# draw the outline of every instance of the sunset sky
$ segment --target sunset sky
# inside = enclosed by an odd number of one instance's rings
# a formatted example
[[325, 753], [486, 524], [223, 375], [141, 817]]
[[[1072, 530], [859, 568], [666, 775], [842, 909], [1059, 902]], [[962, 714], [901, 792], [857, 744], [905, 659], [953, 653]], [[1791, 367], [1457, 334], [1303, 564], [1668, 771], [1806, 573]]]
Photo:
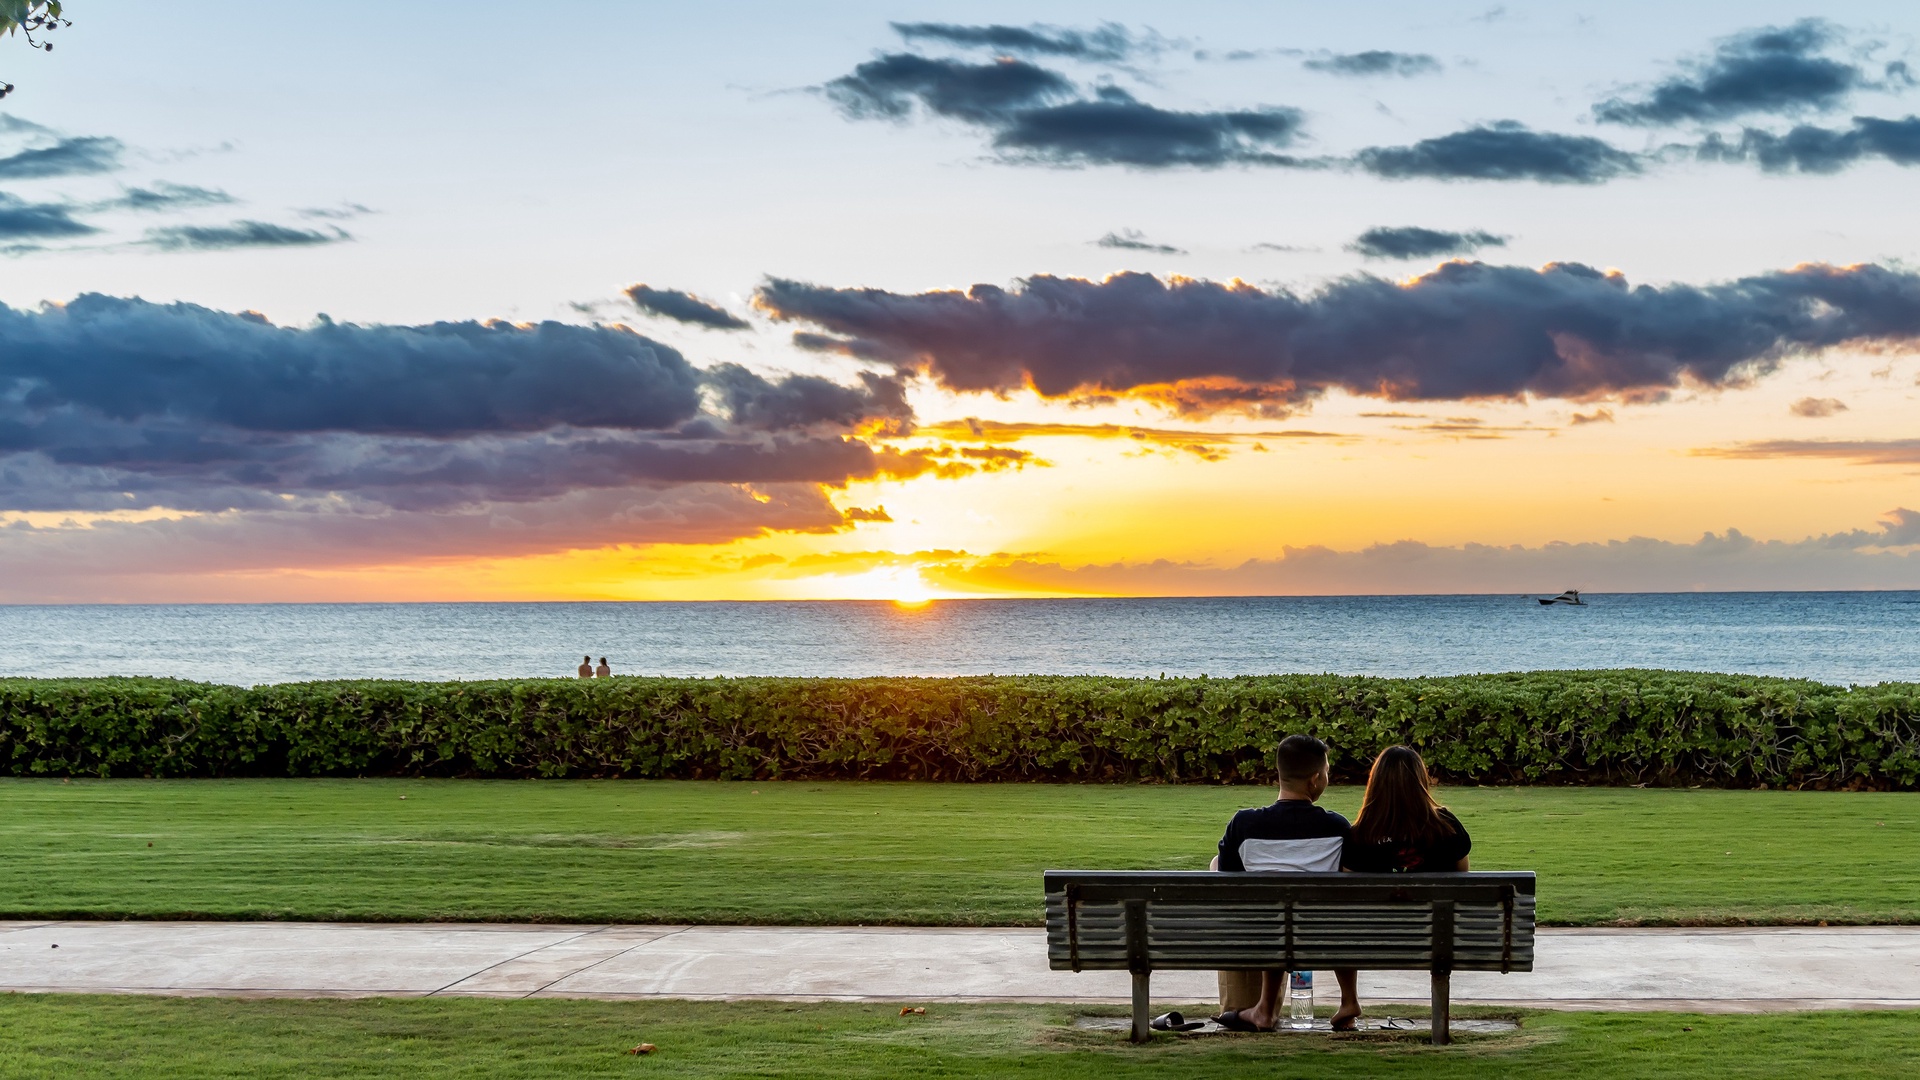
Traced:
[[854, 598], [1920, 588], [1920, 19], [1907, 4], [732, 3], [580, 2], [541, 16], [502, 2], [270, 5], [74, 0], [50, 54], [0, 40], [0, 286], [0, 602]]

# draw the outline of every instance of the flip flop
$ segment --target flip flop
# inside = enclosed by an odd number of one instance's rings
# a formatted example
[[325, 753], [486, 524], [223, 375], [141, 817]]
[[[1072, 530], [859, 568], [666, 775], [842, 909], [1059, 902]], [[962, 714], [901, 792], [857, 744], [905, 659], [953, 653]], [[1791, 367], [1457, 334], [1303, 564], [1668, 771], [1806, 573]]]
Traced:
[[1257, 1033], [1267, 1030], [1256, 1026], [1251, 1022], [1242, 1018], [1239, 1010], [1228, 1010], [1214, 1017], [1214, 1022], [1230, 1032]]
[[1154, 1030], [1181, 1032], [1196, 1030], [1204, 1026], [1204, 1021], [1187, 1021], [1182, 1013], [1178, 1011], [1171, 1011], [1150, 1020], [1150, 1028]]

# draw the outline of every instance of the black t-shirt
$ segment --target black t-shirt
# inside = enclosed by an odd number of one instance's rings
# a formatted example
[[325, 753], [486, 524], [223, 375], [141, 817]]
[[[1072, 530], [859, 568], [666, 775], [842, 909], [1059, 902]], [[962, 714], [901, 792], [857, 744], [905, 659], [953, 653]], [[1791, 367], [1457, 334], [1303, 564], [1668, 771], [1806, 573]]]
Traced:
[[1348, 839], [1343, 860], [1346, 870], [1365, 873], [1395, 873], [1450, 872], [1456, 869], [1460, 860], [1468, 856], [1471, 848], [1470, 838], [1464, 827], [1450, 811], [1441, 808], [1438, 815], [1454, 830], [1449, 834], [1425, 844], [1413, 844], [1392, 840], [1366, 845], [1353, 838]]
[[1241, 810], [1232, 818], [1220, 842], [1218, 869], [1225, 872], [1337, 871], [1340, 867], [1342, 847], [1351, 829], [1345, 817], [1303, 800], [1282, 800], [1266, 807]]

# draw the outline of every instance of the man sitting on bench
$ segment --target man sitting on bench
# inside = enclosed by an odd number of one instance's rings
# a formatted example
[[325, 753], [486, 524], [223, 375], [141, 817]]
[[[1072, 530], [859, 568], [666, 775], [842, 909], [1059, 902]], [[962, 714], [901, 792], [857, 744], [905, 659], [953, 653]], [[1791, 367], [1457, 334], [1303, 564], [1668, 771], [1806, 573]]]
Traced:
[[[1343, 816], [1315, 805], [1330, 783], [1327, 746], [1315, 737], [1295, 734], [1284, 738], [1278, 746], [1279, 799], [1270, 806], [1238, 811], [1227, 826], [1211, 869], [1229, 872], [1338, 872], [1350, 825]], [[1258, 1002], [1251, 1007], [1225, 1010], [1215, 1021], [1232, 1031], [1272, 1031], [1278, 1018], [1279, 999], [1288, 979], [1286, 970], [1262, 971]], [[1341, 992], [1341, 1005], [1333, 1019], [1334, 1030], [1353, 1030], [1360, 1014], [1354, 970], [1335, 971]]]

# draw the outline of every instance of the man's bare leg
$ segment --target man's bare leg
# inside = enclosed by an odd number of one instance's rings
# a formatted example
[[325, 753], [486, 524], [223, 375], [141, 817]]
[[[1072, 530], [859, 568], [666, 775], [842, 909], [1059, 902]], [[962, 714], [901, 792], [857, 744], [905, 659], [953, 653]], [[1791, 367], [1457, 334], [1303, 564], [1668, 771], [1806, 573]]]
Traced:
[[1284, 970], [1267, 970], [1262, 973], [1262, 988], [1259, 1002], [1251, 1008], [1240, 1011], [1240, 1017], [1262, 1030], [1272, 1030], [1277, 1016], [1278, 1001], [1287, 983], [1288, 973]]
[[1333, 1030], [1341, 1030], [1351, 1021], [1356, 1027], [1361, 1014], [1361, 1009], [1357, 999], [1357, 971], [1350, 969], [1334, 971], [1341, 992], [1341, 1003], [1332, 1020]]

